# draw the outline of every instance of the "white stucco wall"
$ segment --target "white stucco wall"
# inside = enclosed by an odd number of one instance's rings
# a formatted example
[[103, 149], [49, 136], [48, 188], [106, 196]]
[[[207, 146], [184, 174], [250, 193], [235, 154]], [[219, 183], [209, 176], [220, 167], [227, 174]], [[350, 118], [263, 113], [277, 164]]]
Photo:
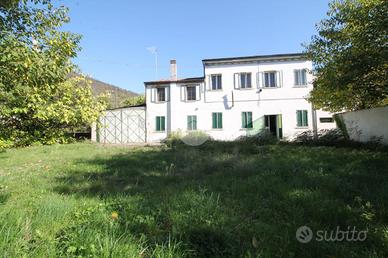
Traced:
[[[308, 72], [307, 77], [308, 85], [304, 87], [294, 86], [294, 69], [311, 69], [313, 64], [309, 61], [275, 61], [268, 62], [241, 64], [221, 64], [205, 66], [205, 81], [200, 84], [200, 97], [198, 101], [186, 102], [181, 100], [181, 88], [190, 85], [173, 83], [164, 85], [146, 85], [147, 116], [147, 140], [151, 142], [160, 140], [166, 137], [169, 132], [178, 131], [187, 132], [187, 115], [197, 115], [197, 129], [205, 132], [215, 139], [226, 140], [233, 140], [240, 136], [256, 133], [264, 126], [264, 115], [282, 115], [283, 138], [291, 138], [297, 134], [306, 130], [313, 130], [312, 106], [306, 99], [312, 88], [312, 75]], [[280, 88], [261, 88], [261, 80], [257, 78], [258, 73], [273, 70], [282, 72], [282, 84]], [[170, 86], [170, 101], [161, 103], [151, 102], [151, 87]], [[252, 73], [252, 89], [234, 89], [234, 73], [247, 72]], [[209, 78], [210, 74], [222, 74], [222, 90], [209, 91]], [[252, 112], [254, 124], [254, 129], [241, 129], [241, 112]], [[297, 128], [296, 110], [308, 110], [308, 127]], [[212, 112], [223, 112], [223, 129], [212, 129]], [[332, 117], [328, 112], [317, 111], [318, 130], [335, 128], [335, 123], [319, 123], [319, 117]], [[166, 116], [166, 132], [155, 132], [156, 116]], [[231, 100], [233, 91], [234, 101]]]
[[388, 106], [384, 107], [363, 110], [338, 114], [342, 117], [347, 129], [349, 135], [352, 140], [363, 142], [367, 142], [374, 138], [374, 137], [381, 138], [382, 143], [388, 144]]

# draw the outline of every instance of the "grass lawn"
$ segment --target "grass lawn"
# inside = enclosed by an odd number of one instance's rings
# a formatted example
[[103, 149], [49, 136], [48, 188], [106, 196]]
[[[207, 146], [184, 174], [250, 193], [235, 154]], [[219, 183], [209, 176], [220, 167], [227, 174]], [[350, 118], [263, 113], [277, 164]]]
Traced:
[[[84, 143], [11, 149], [0, 153], [0, 257], [52, 257], [56, 256], [109, 257], [335, 257], [388, 257], [388, 152], [362, 149], [323, 147], [309, 147], [290, 145], [271, 145], [261, 146], [236, 143], [208, 143], [199, 147], [179, 146], [173, 148], [163, 147], [106, 147]], [[357, 231], [368, 230], [366, 241], [312, 241], [304, 244], [297, 241], [295, 235], [296, 230], [303, 225], [309, 226], [315, 234], [320, 229], [329, 233], [337, 229], [344, 230], [355, 227]]]

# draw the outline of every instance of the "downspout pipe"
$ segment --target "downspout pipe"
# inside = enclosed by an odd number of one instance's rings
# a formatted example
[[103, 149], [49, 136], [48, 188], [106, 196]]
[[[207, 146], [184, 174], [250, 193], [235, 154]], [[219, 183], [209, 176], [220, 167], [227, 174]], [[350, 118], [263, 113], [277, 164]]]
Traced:
[[318, 133], [317, 118], [317, 114], [316, 109], [315, 109], [313, 104], [311, 104], [312, 110], [313, 126], [313, 136], [316, 141], [318, 138]]

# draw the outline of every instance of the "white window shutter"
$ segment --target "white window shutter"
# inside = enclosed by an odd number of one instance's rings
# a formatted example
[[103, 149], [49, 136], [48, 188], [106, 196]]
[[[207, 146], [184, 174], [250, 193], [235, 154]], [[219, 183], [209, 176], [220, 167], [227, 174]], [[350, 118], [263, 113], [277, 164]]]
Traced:
[[156, 102], [156, 88], [152, 87], [151, 86], [150, 92], [151, 90], [151, 102]]
[[262, 82], [261, 85], [264, 89], [265, 85], [265, 73], [263, 72], [261, 72], [261, 78]]
[[201, 98], [201, 89], [200, 91], [201, 86], [200, 85], [196, 85], [196, 100], [200, 100]]
[[257, 88], [261, 88], [262, 82], [262, 72], [257, 72], [256, 75], [256, 84]]
[[165, 88], [166, 101], [170, 101], [170, 87], [171, 86]]
[[239, 89], [240, 87], [239, 75], [240, 74], [236, 73], [234, 75], [234, 89]]
[[211, 77], [212, 76], [208, 75], [206, 77], [205, 85], [206, 83], [205, 90], [210, 91], [211, 89]]
[[180, 86], [180, 97], [181, 101], [185, 101], [185, 88], [187, 87], [183, 86]]
[[276, 77], [277, 83], [277, 87], [282, 87], [283, 81], [283, 77], [281, 69], [280, 71], [277, 71], [277, 79]]

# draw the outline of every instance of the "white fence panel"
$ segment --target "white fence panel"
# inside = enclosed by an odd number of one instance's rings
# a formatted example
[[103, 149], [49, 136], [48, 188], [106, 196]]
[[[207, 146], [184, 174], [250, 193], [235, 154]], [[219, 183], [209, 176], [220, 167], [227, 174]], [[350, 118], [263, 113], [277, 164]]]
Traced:
[[115, 144], [121, 144], [142, 143], [146, 142], [145, 113], [145, 107], [130, 107], [126, 108], [105, 111], [103, 115], [99, 118], [99, 125], [97, 129], [97, 141], [102, 143]]

